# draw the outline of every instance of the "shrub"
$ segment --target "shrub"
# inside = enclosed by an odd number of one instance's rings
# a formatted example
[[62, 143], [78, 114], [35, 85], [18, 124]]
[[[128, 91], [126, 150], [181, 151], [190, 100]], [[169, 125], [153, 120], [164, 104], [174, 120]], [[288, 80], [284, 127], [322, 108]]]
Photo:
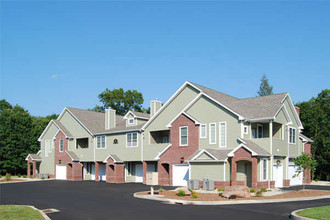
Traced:
[[185, 191], [183, 190], [179, 190], [177, 193], [177, 195], [181, 197], [185, 196]]
[[219, 196], [221, 196], [222, 198], [223, 192], [219, 192]]
[[41, 179], [46, 179], [43, 177], [41, 177]]
[[26, 178], [28, 176], [24, 175], [23, 174], [23, 178]]
[[7, 172], [5, 177], [8, 182], [11, 178], [11, 175], [8, 173]]
[[163, 188], [158, 188], [160, 189], [157, 191], [162, 192], [165, 190]]
[[0, 178], [2, 178], [2, 175], [0, 173]]
[[29, 177], [32, 179], [35, 177], [31, 176]]
[[258, 197], [261, 197], [263, 193], [262, 190], [258, 190], [256, 193], [257, 198]]
[[18, 174], [18, 177], [21, 177], [21, 174]]
[[217, 188], [217, 191], [221, 192], [224, 191], [224, 188]]
[[193, 190], [191, 192], [191, 197], [194, 198], [198, 198], [198, 193]]
[[250, 193], [255, 193], [257, 191], [254, 189], [250, 189]]
[[259, 191], [263, 192], [267, 192], [267, 189], [265, 188], [261, 188], [261, 190]]

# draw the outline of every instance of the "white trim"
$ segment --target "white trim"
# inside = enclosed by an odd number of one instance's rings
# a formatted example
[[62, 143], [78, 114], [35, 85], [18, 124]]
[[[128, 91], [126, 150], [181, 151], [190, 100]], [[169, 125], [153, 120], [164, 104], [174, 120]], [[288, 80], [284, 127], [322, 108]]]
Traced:
[[181, 111], [175, 118], [171, 120], [167, 126], [169, 128], [170, 128], [172, 124], [179, 116], [183, 114], [190, 119], [195, 122], [195, 125], [200, 125], [200, 122], [199, 121], [195, 119], [187, 113], [183, 111]]
[[[200, 139], [204, 139], [207, 138], [207, 125], [205, 124], [200, 124], [200, 129], [199, 127], [200, 133], [199, 131], [200, 135]], [[202, 129], [203, 125], [205, 129], [205, 136], [202, 136]]]
[[[189, 137], [189, 130], [188, 126], [180, 126], [179, 129], [179, 146], [188, 146], [189, 142], [189, 139], [188, 141]], [[187, 143], [186, 144], [182, 144], [181, 135], [181, 129], [183, 128], [187, 128]]]
[[205, 149], [202, 150], [189, 161], [194, 161], [196, 159], [201, 155], [204, 153], [208, 154], [210, 157], [217, 161], [218, 159], [215, 157], [209, 152]]
[[[225, 122], [219, 122], [219, 148], [225, 148], [227, 145], [227, 123]], [[224, 124], [225, 126], [225, 137], [224, 135], [225, 144], [223, 145], [221, 145], [222, 139], [223, 137], [221, 135], [221, 124]]]
[[303, 129], [303, 126], [301, 121], [296, 110], [291, 98], [289, 94], [289, 93], [282, 99], [281, 103], [284, 103], [285, 100], [288, 96], [289, 100], [289, 104], [291, 105], [291, 109], [292, 108], [294, 113], [293, 113], [296, 118], [296, 119], [298, 122], [299, 127], [297, 128], [302, 129]]
[[228, 163], [224, 162], [223, 166], [224, 164], [224, 173], [223, 171], [224, 176], [223, 181], [226, 181], [226, 164]]
[[[269, 132], [270, 146], [271, 162], [272, 165], [273, 163], [273, 120], [270, 120], [269, 125]], [[271, 167], [271, 179], [273, 179], [273, 167]]]
[[[127, 124], [130, 125], [134, 125], [135, 123], [135, 119], [134, 118], [131, 118], [127, 119]], [[132, 119], [132, 123], [130, 122]]]
[[84, 127], [91, 136], [94, 137], [94, 136], [90, 130], [80, 121], [78, 119], [67, 107], [65, 107], [61, 114], [59, 116], [57, 120], [59, 120], [63, 115], [66, 109], [69, 113], [74, 119], [76, 119], [79, 124], [83, 126], [81, 127]]
[[157, 160], [159, 160], [161, 155], [167, 151], [171, 146], [171, 144], [170, 144], [160, 152], [159, 153], [154, 159]]
[[[95, 136], [96, 140], [96, 148], [97, 150], [101, 150], [106, 149], [106, 135], [98, 135], [100, 136]], [[102, 139], [104, 136], [104, 147], [102, 147]], [[100, 147], [98, 147], [98, 138], [100, 138]]]
[[[243, 144], [242, 144], [238, 145], [238, 146], [226, 155], [229, 157], [233, 157], [235, 152], [238, 150], [242, 147], [244, 147], [246, 149], [251, 152], [252, 156], [258, 156], [258, 155], [257, 153], [253, 151], [245, 145]], [[260, 154], [259, 156], [261, 156]]]
[[[264, 137], [263, 126], [262, 124], [257, 124], [256, 135], [256, 137], [257, 139], [262, 138]], [[259, 136], [259, 127], [262, 127], [261, 132], [262, 134], [260, 138]]]
[[43, 131], [41, 135], [39, 136], [38, 140], [40, 143], [41, 139], [52, 123], [56, 126], [58, 130], [54, 136], [53, 139], [55, 139], [55, 138], [59, 131], [60, 131], [64, 134], [66, 138], [69, 138], [69, 135], [68, 137], [66, 133], [65, 135], [65, 133], [56, 123], [53, 119], [51, 120], [50, 121], [46, 127]]
[[128, 119], [128, 115], [131, 114], [132, 114], [134, 119], [137, 118], [149, 120], [150, 118], [143, 117], [141, 116], [137, 116], [137, 115], [132, 112], [134, 111], [129, 110], [125, 115], [123, 118], [124, 119]]
[[[130, 133], [126, 133], [126, 148], [134, 148], [139, 146], [139, 143], [138, 132], [132, 132]], [[128, 135], [132, 135], [131, 138], [131, 143], [133, 144], [134, 143], [133, 140], [133, 134], [136, 134], [137, 138], [137, 143], [136, 141], [137, 145], [135, 146], [131, 145], [133, 146], [128, 146], [127, 137]]]
[[[247, 125], [243, 125], [243, 135], [245, 134], [246, 135], [250, 134], [249, 133], [249, 126]], [[245, 129], [246, 127], [246, 131], [245, 133]], [[243, 137], [244, 137], [245, 136], [243, 136]]]
[[127, 130], [113, 131], [99, 133], [95, 133], [95, 136], [110, 134], [124, 133], [129, 132], [140, 132], [141, 130], [142, 129], [138, 129], [134, 128], [136, 129]]
[[275, 120], [278, 114], [279, 114], [281, 109], [284, 108], [284, 113], [286, 114], [288, 121], [287, 125], [288, 124], [289, 125], [293, 124], [293, 122], [291, 118], [285, 105], [286, 104], [282, 104], [282, 105], [275, 115], [274, 118]]
[[[288, 143], [292, 145], [296, 145], [297, 141], [297, 133], [296, 135], [297, 131], [296, 133], [297, 129], [295, 127], [289, 126], [288, 127]], [[290, 137], [290, 129], [294, 129], [294, 142], [291, 142]]]
[[66, 150], [65, 153], [71, 158], [72, 162], [76, 161], [80, 161], [78, 160], [76, 160], [71, 157], [71, 156], [68, 152], [68, 150]]
[[[59, 140], [59, 152], [61, 152], [65, 151], [64, 150], [64, 141], [61, 137]], [[61, 150], [61, 142], [62, 140], [63, 146], [62, 151]]]
[[[261, 168], [260, 173], [261, 175], [260, 176], [261, 180], [259, 181], [267, 181], [269, 180], [268, 173], [269, 169], [268, 168], [269, 163], [268, 165], [268, 159], [264, 158], [261, 158], [260, 161], [261, 161], [260, 170]], [[264, 176], [264, 171], [263, 173], [264, 169], [264, 161], [266, 161], [266, 179]]]
[[185, 162], [194, 163], [209, 163], [207, 162], [211, 163], [220, 162], [222, 163], [227, 161], [225, 160], [197, 160], [191, 161], [193, 160], [188, 160]]
[[[209, 126], [209, 144], [211, 145], [216, 144], [217, 140], [216, 136], [217, 132], [216, 133], [217, 128], [216, 123], [210, 123]], [[214, 134], [215, 138], [214, 136], [214, 142], [215, 143], [211, 142], [211, 125], [215, 125]]]
[[28, 158], [31, 157], [31, 160], [34, 161], [42, 161], [42, 159], [33, 159], [31, 155], [32, 154], [28, 154], [25, 160], [28, 161]]
[[109, 155], [103, 162], [103, 163], [107, 163], [107, 161], [110, 157], [114, 162], [115, 163], [123, 163], [123, 161], [117, 161], [113, 158], [111, 154], [109, 154]]
[[237, 137], [239, 138], [237, 138], [241, 143], [246, 144], [246, 140], [245, 142], [242, 138]]

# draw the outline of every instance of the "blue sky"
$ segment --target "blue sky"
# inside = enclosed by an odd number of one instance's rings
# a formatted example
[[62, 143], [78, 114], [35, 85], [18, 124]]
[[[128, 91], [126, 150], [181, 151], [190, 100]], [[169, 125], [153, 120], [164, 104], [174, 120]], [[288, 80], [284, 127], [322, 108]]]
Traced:
[[60, 113], [65, 106], [81, 108], [90, 108], [98, 104], [98, 95], [106, 88], [112, 89], [122, 87], [126, 89], [135, 89], [143, 93], [145, 101], [144, 106], [149, 106], [149, 101], [157, 97], [164, 102], [187, 80], [192, 81], [217, 90], [241, 98], [256, 96], [262, 74], [266, 74], [274, 88], [274, 92], [289, 92], [294, 102], [305, 101], [318, 94], [322, 89], [329, 88], [330, 74], [330, 2], [235, 2], [155, 2], [61, 1], [55, 2], [47, 1], [41, 2], [1, 1], [1, 85], [0, 96], [13, 104], [18, 104], [29, 110], [31, 114], [44, 116], [53, 113]]

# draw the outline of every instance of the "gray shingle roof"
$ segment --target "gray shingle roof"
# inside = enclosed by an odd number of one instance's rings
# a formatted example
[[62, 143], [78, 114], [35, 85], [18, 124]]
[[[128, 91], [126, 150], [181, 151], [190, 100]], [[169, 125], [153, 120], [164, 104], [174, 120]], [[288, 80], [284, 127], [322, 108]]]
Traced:
[[70, 157], [72, 160], [73, 161], [79, 161], [80, 160], [78, 156], [72, 151], [66, 151], [66, 152]]
[[269, 152], [268, 152], [257, 144], [250, 140], [242, 139], [240, 140], [242, 140], [246, 143], [243, 144], [245, 145], [249, 148], [256, 153], [261, 156], [271, 156]]
[[132, 113], [138, 117], [147, 118], [149, 119], [150, 118], [150, 114], [146, 113], [132, 111]]
[[105, 113], [79, 109], [67, 107], [68, 110], [85, 126], [86, 126], [89, 131], [93, 134], [102, 134], [116, 132], [123, 132], [133, 130], [137, 130], [141, 129], [144, 124], [142, 123], [136, 126], [131, 126], [127, 127], [126, 122], [123, 118], [123, 116], [117, 115], [116, 116], [116, 127], [111, 129], [106, 130], [105, 127]]
[[194, 83], [189, 82], [214, 99], [216, 100], [238, 114], [248, 119], [252, 119], [269, 118], [274, 117], [277, 112], [282, 105], [281, 101], [289, 93], [283, 93], [266, 96], [241, 99], [236, 98], [214, 90], [210, 89]]
[[70, 138], [73, 137], [72, 135], [61, 122], [57, 120], [53, 120], [56, 125], [63, 131], [66, 136]]
[[[227, 159], [228, 156], [226, 155], [231, 151], [233, 150], [231, 149], [204, 149], [218, 160], [223, 160]], [[199, 150], [197, 150], [193, 155], [188, 158], [188, 160], [190, 160], [200, 153], [200, 152], [204, 150], [201, 149]]]
[[29, 154], [28, 157], [30, 156], [32, 160], [39, 161], [43, 160], [42, 159], [38, 154]]

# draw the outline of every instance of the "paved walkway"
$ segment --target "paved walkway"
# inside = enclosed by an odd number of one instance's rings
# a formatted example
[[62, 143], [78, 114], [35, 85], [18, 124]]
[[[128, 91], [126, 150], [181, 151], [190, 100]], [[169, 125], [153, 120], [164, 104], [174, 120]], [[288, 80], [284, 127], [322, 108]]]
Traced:
[[0, 184], [0, 204], [21, 204], [32, 205], [39, 209], [54, 208], [61, 211], [58, 213], [49, 214], [50, 219], [152, 219], [187, 219], [191, 220], [198, 219], [252, 219], [256, 220], [261, 219], [288, 219], [289, 214], [294, 210], [305, 208], [330, 204], [330, 199], [326, 199], [310, 201], [243, 205], [209, 206], [174, 205], [164, 204], [160, 202], [139, 199], [132, 196], [135, 192], [148, 190], [150, 187], [140, 184], [129, 183], [125, 184], [108, 184], [103, 182], [97, 183], [90, 181], [76, 182], [52, 180], [54, 181], [17, 183], [15, 184]]

